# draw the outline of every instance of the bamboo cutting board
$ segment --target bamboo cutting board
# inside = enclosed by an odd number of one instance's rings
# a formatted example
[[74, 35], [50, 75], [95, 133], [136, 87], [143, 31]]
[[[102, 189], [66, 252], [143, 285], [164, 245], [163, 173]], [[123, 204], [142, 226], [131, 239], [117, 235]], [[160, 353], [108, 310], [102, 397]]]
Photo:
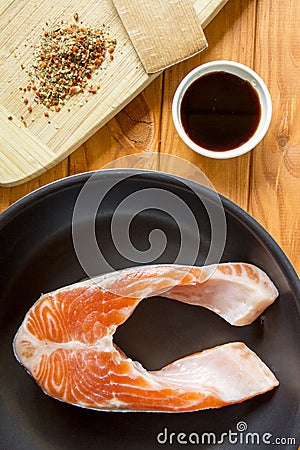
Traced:
[[[148, 85], [157, 76], [147, 74], [134, 48], [111, 0], [62, 0], [58, 2], [46, 0], [2, 0], [0, 8], [0, 185], [11, 186], [20, 184], [42, 173], [66, 157], [84, 142]], [[58, 112], [49, 111], [49, 117], [44, 116], [45, 107], [35, 104], [32, 113], [28, 112], [24, 100], [24, 92], [19, 88], [28, 85], [28, 69], [33, 60], [34, 47], [38, 45], [46, 22], [50, 28], [62, 22], [66, 24], [74, 23], [74, 13], [79, 14], [79, 20], [83, 26], [104, 27], [105, 33], [117, 41], [113, 60], [107, 62], [99, 72], [92, 77], [93, 84], [100, 86], [96, 95], [86, 92], [76, 95]], [[193, 0], [195, 9], [202, 27], [206, 26], [229, 0]], [[26, 93], [30, 103], [30, 93]]]

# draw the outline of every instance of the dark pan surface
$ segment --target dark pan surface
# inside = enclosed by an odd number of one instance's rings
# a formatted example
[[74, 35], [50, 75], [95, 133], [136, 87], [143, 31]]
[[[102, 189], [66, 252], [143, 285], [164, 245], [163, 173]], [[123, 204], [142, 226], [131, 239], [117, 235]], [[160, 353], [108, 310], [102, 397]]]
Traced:
[[[1, 278], [0, 339], [0, 449], [36, 450], [103, 449], [108, 450], [168, 448], [269, 448], [276, 438], [294, 438], [296, 443], [290, 446], [286, 440], [279, 448], [297, 448], [300, 443], [300, 335], [299, 280], [293, 268], [278, 246], [263, 228], [246, 213], [227, 199], [221, 197], [226, 216], [228, 234], [222, 261], [240, 261], [253, 263], [265, 270], [279, 289], [280, 297], [265, 313], [252, 324], [241, 328], [231, 326], [210, 311], [162, 298], [154, 298], [141, 302], [132, 316], [116, 332], [115, 341], [131, 358], [139, 360], [148, 370], [157, 369], [179, 357], [230, 341], [244, 341], [273, 370], [281, 384], [275, 391], [237, 405], [220, 409], [181, 414], [131, 413], [106, 413], [79, 408], [62, 403], [45, 395], [15, 359], [12, 350], [12, 340], [27, 311], [41, 294], [87, 277], [77, 259], [72, 243], [71, 224], [74, 205], [79, 192], [91, 174], [83, 174], [62, 180], [40, 189], [17, 202], [0, 216], [0, 274]], [[200, 265], [204, 262], [210, 237], [210, 232], [203, 207], [189, 186], [211, 202], [210, 190], [199, 185], [160, 173], [127, 170], [128, 177], [112, 189], [101, 204], [96, 222], [96, 234], [101, 248], [111, 266], [117, 269], [134, 265], [116, 251], [110, 238], [110, 221], [115, 208], [126, 195], [140, 189], [155, 188], [168, 190], [183, 199], [193, 212], [201, 229], [201, 245], [196, 263]], [[148, 234], [155, 228], [162, 228], [168, 239], [166, 250], [154, 263], [174, 262], [180, 241], [176, 221], [165, 212], [152, 208], [137, 215], [131, 223], [130, 233], [133, 244], [141, 250], [149, 247]], [[118, 170], [104, 171], [97, 180], [99, 191], [120, 174]], [[245, 442], [247, 433], [257, 433], [250, 438], [250, 444]], [[212, 435], [203, 438], [202, 433], [215, 433], [216, 443]], [[246, 424], [247, 430], [242, 430], [242, 422]]]

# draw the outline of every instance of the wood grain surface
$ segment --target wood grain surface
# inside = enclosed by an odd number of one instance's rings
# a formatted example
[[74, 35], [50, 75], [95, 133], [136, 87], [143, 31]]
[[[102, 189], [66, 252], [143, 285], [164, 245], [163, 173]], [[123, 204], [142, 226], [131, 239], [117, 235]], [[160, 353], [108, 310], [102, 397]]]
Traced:
[[[196, 57], [170, 68], [152, 82], [143, 92], [68, 158], [42, 176], [21, 186], [0, 189], [0, 206], [2, 211], [20, 197], [42, 185], [65, 176], [100, 168], [120, 157], [136, 154], [143, 156], [149, 151], [157, 153], [157, 161], [152, 159], [146, 168], [159, 168], [159, 154], [163, 152], [181, 157], [192, 163], [207, 175], [217, 190], [247, 210], [272, 234], [300, 274], [300, 252], [299, 233], [300, 211], [299, 199], [300, 183], [300, 128], [299, 124], [300, 106], [300, 37], [298, 29], [300, 18], [300, 0], [278, 0], [274, 2], [263, 0], [230, 0], [205, 30], [210, 48]], [[235, 159], [220, 161], [207, 159], [196, 154], [185, 146], [178, 136], [172, 123], [171, 112], [172, 97], [181, 79], [195, 66], [214, 59], [230, 59], [244, 63], [255, 69], [263, 78], [269, 88], [273, 102], [273, 116], [270, 128], [262, 142], [251, 153]]]

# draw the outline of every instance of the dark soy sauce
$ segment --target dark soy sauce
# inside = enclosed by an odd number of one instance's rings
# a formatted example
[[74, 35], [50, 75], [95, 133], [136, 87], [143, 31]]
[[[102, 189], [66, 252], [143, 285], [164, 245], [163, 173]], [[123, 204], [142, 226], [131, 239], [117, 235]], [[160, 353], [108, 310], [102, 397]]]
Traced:
[[233, 149], [248, 141], [255, 132], [258, 126], [261, 115], [261, 107], [258, 95], [256, 91], [249, 82], [233, 74], [222, 71], [218, 71], [203, 76], [193, 82], [184, 94], [181, 105], [181, 121], [185, 131], [192, 141], [205, 149], [219, 151], [225, 151]]

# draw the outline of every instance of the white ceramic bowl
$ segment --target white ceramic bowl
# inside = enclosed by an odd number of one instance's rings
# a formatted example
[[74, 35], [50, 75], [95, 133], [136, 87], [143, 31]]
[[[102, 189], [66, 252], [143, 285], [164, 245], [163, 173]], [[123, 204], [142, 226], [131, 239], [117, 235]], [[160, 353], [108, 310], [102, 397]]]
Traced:
[[[262, 139], [265, 135], [270, 124], [272, 113], [272, 103], [269, 91], [264, 82], [256, 72], [244, 65], [233, 61], [220, 60], [218, 61], [209, 62], [199, 66], [186, 75], [179, 85], [174, 95], [172, 107], [172, 114], [175, 127], [181, 138], [192, 150], [204, 156], [217, 159], [226, 159], [236, 157], [245, 154], [254, 148]], [[208, 150], [196, 144], [187, 134], [181, 122], [181, 102], [186, 91], [194, 81], [203, 76], [216, 71], [224, 71], [235, 75], [249, 82], [258, 94], [261, 107], [261, 116], [260, 121], [256, 130], [249, 140], [238, 147], [230, 150], [220, 151]]]

